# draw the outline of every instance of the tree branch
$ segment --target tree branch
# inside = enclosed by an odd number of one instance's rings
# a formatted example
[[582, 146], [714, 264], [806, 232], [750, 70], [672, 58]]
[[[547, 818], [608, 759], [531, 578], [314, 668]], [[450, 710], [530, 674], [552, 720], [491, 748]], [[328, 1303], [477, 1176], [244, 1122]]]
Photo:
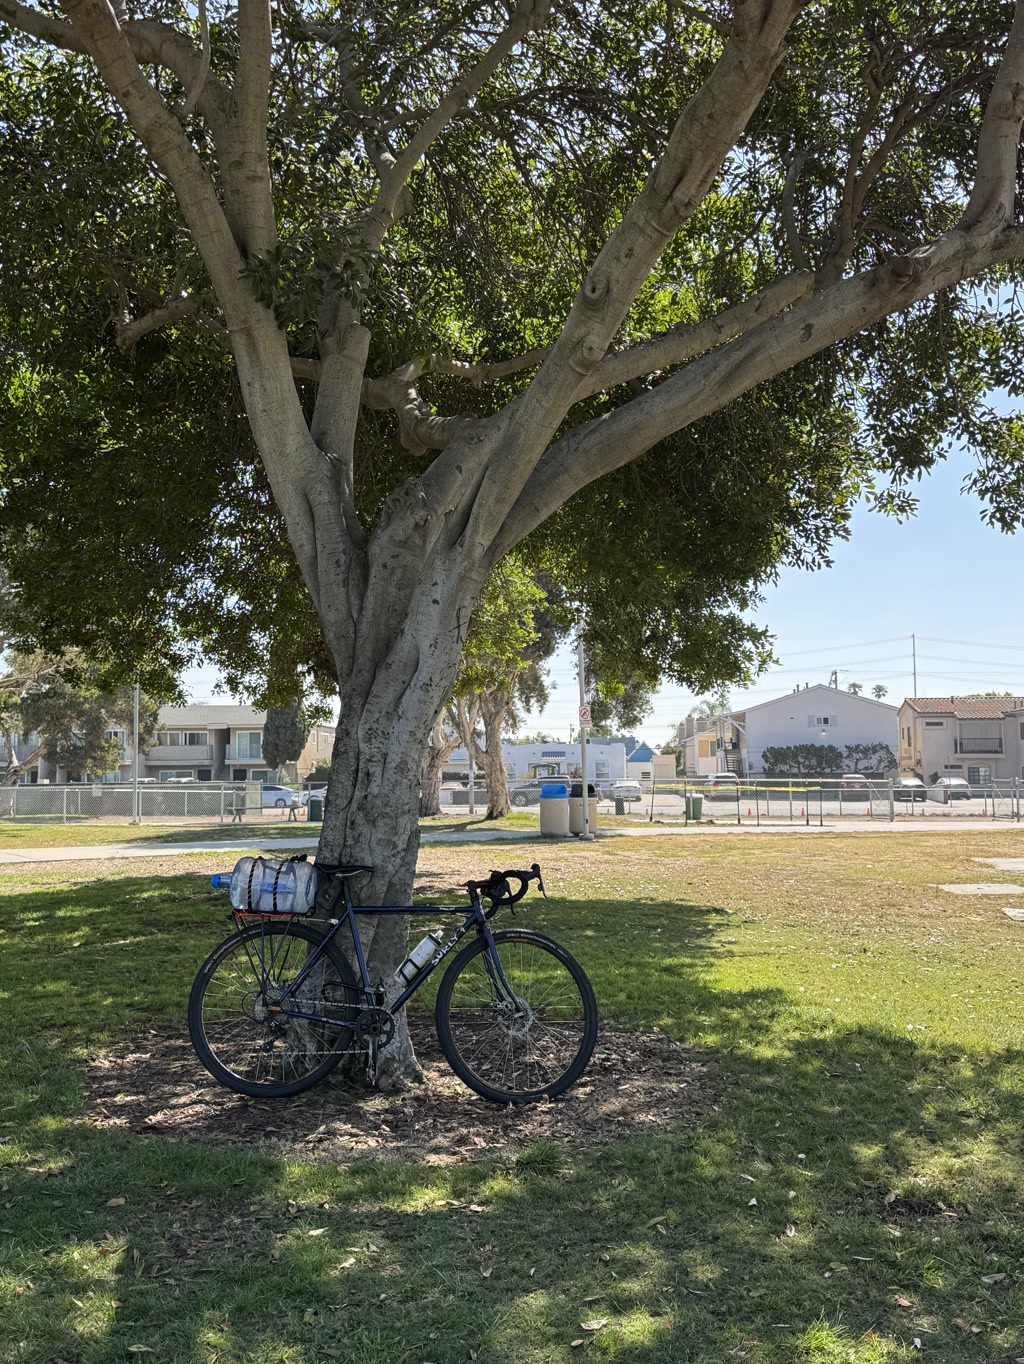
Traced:
[[400, 198], [411, 174], [423, 156], [449, 123], [497, 71], [504, 60], [529, 32], [540, 27], [546, 19], [548, 10], [547, 0], [521, 0], [512, 11], [508, 25], [476, 64], [462, 77], [418, 128], [404, 148], [398, 152], [392, 167], [384, 172], [379, 193], [371, 212], [381, 239], [389, 226], [399, 215]]
[[782, 195], [781, 206], [784, 229], [792, 263], [795, 269], [805, 270], [810, 268], [810, 262], [799, 235], [796, 213], [796, 186], [801, 171], [809, 155], [807, 151], [794, 151], [788, 158], [787, 173]]
[[960, 225], [965, 230], [991, 230], [1013, 221], [1018, 157], [1021, 129], [1024, 118], [1024, 0], [1017, 0], [1006, 48], [998, 69], [979, 132], [977, 168], [973, 189]]
[[130, 348], [145, 336], [184, 317], [194, 315], [198, 312], [199, 302], [193, 295], [183, 294], [182, 296], [135, 318], [120, 320], [116, 327], [116, 340], [119, 348], [125, 350]]
[[200, 25], [200, 51], [201, 55], [199, 68], [183, 103], [177, 111], [179, 119], [184, 123], [197, 106], [210, 71], [211, 55], [210, 30], [206, 0], [197, 0]]
[[87, 55], [88, 50], [80, 35], [69, 24], [44, 14], [15, 0], [0, 0], [0, 20], [24, 33], [63, 50]]
[[235, 201], [237, 214], [244, 237], [239, 243], [247, 255], [263, 252], [275, 245], [277, 235], [267, 145], [272, 46], [272, 26], [269, 0], [238, 0], [239, 54], [235, 82], [237, 140], [224, 168]]
[[1011, 227], [987, 234], [955, 228], [927, 246], [839, 282], [693, 362], [654, 389], [609, 414], [577, 428], [546, 451], [493, 545], [492, 559], [497, 560], [583, 486], [634, 459], [671, 434], [724, 407], [750, 389], [781, 374], [807, 358], [940, 290], [1007, 261], [1024, 258], [1024, 227]]

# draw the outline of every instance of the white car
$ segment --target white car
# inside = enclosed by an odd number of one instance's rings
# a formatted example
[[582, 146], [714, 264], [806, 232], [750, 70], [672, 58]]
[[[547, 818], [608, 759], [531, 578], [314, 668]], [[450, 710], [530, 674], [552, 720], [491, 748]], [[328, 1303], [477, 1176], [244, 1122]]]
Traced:
[[736, 774], [728, 772], [716, 772], [707, 776], [707, 787], [724, 787], [735, 788], [739, 783], [739, 779]]
[[262, 808], [296, 808], [299, 804], [299, 799], [295, 792], [289, 788], [280, 785], [270, 784], [264, 784], [262, 790]]
[[972, 799], [972, 792], [969, 784], [964, 778], [939, 778], [934, 784], [932, 789], [941, 792], [944, 788], [948, 793], [947, 799], [951, 801], [957, 799]]
[[639, 781], [628, 779], [619, 779], [611, 782], [604, 787], [605, 797], [609, 800], [639, 801], [644, 797]]
[[301, 794], [300, 798], [302, 806], [307, 806], [311, 798], [315, 798], [325, 800], [327, 792], [327, 786], [305, 790]]

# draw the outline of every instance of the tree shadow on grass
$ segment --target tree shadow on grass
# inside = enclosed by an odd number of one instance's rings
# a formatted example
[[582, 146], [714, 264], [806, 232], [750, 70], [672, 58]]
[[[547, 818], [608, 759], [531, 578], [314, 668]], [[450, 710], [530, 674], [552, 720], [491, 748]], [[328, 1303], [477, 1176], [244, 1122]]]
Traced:
[[[170, 1359], [295, 1360], [338, 1358], [360, 1364], [478, 1359], [481, 1364], [554, 1364], [590, 1357], [639, 1364], [726, 1364], [731, 1358], [815, 1364], [917, 1358], [947, 1361], [1011, 1359], [1024, 1352], [1017, 1270], [1024, 1247], [1020, 1208], [1022, 1067], [1018, 1051], [977, 1055], [866, 1025], [811, 1036], [782, 991], [715, 991], [706, 981], [721, 910], [643, 902], [629, 907], [563, 901], [549, 903], [536, 918], [580, 955], [618, 1026], [707, 1027], [722, 1037], [725, 1089], [719, 1113], [582, 1151], [551, 1141], [442, 1167], [380, 1159], [347, 1166], [294, 1162], [281, 1152], [94, 1131], [74, 1121], [72, 1096], [43, 1082], [18, 1105], [14, 1150], [4, 1149], [0, 1220], [19, 1232], [3, 1285], [0, 1345], [14, 1360], [121, 1361], [134, 1343]], [[78, 1016], [105, 1000], [119, 1027], [132, 1027], [135, 987], [112, 949], [75, 994], [75, 953], [42, 955], [45, 902], [35, 895], [2, 955], [8, 1000], [20, 1000], [25, 969], [34, 1010], [44, 1009], [43, 972], [61, 988], [68, 1046], [82, 1045], [96, 1022]], [[137, 946], [152, 881], [117, 882], [118, 902], [100, 906], [89, 887], [54, 893], [72, 930]], [[196, 902], [185, 900], [162, 921], [178, 952], [196, 943]], [[159, 943], [156, 958], [179, 977], [161, 998], [170, 1009], [192, 974]], [[26, 1037], [44, 1071], [71, 1072]]]

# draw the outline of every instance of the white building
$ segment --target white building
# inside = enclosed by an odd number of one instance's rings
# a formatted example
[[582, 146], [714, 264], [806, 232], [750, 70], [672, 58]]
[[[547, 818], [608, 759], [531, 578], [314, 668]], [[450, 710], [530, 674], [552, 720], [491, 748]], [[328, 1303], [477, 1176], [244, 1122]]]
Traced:
[[[578, 774], [581, 762], [580, 744], [517, 744], [502, 742], [502, 758], [510, 781], [526, 780], [538, 777], [564, 777]], [[588, 777], [598, 781], [626, 778], [627, 773], [625, 744], [620, 743], [605, 744], [597, 741], [587, 745], [588, 761]], [[465, 747], [459, 747], [450, 757], [447, 766], [459, 772], [468, 772], [468, 755]]]
[[886, 744], [895, 756], [898, 742], [898, 707], [833, 687], [819, 684], [795, 690], [784, 696], [746, 708], [730, 717], [739, 734], [743, 771], [756, 776], [764, 771], [762, 754], [765, 748], [804, 744], [833, 745], [844, 752], [849, 745]]

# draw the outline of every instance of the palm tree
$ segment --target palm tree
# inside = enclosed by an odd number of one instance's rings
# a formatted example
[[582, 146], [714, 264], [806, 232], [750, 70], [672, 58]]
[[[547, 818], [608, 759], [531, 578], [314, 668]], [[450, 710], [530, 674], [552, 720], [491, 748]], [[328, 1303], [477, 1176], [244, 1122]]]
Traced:
[[880, 700], [888, 694], [888, 688], [880, 684], [875, 684], [872, 689], [872, 694], [876, 700]]
[[855, 695], [859, 695], [863, 689], [863, 684], [856, 682], [852, 682], [847, 685], [847, 691]]
[[721, 686], [709, 697], [701, 698], [688, 712], [688, 717], [709, 719], [729, 714], [732, 707], [728, 690], [725, 686]]

